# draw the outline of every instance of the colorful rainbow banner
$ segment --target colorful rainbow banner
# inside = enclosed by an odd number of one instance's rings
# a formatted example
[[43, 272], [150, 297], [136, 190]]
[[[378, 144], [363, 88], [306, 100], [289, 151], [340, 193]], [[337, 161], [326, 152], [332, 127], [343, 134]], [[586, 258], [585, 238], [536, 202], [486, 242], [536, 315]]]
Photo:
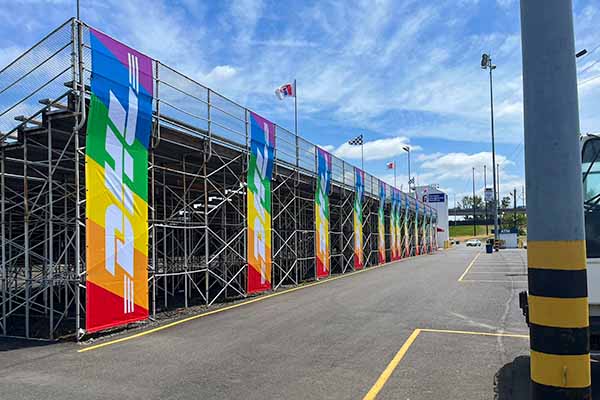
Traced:
[[393, 186], [391, 189], [391, 204], [389, 225], [390, 235], [391, 258], [392, 262], [398, 259], [398, 253], [396, 235], [396, 228], [395, 230], [397, 214], [396, 211], [398, 206], [396, 192], [396, 190]]
[[404, 257], [410, 257], [410, 241], [409, 237], [408, 224], [410, 212], [410, 202], [408, 194], [404, 194], [405, 200], [405, 206], [404, 219], [402, 224], [404, 229], [404, 235], [403, 239], [404, 245]]
[[433, 248], [432, 235], [432, 227], [433, 211], [430, 207], [428, 214], [428, 218], [426, 228], [427, 226], [427, 251], [428, 253], [432, 253]]
[[420, 233], [421, 237], [421, 254], [425, 254], [427, 252], [426, 248], [427, 244], [426, 237], [426, 227], [428, 211], [426, 205], [423, 205], [423, 216], [422, 220]]
[[330, 272], [330, 243], [329, 228], [330, 222], [329, 193], [331, 182], [332, 159], [331, 154], [322, 149], [317, 148], [317, 177], [315, 197], [315, 216], [316, 238], [315, 242], [316, 248], [316, 277], [319, 278], [328, 276]]
[[90, 110], [87, 124], [85, 168], [86, 191], [86, 331], [93, 332], [148, 318], [148, 289], [147, 278], [148, 256], [148, 150], [152, 127], [153, 68], [151, 59], [95, 30], [90, 28], [91, 55], [92, 61]]
[[362, 213], [362, 200], [364, 192], [364, 171], [363, 171], [355, 167], [355, 190], [354, 213], [354, 269], [358, 270], [362, 269], [364, 265], [363, 260], [363, 237], [362, 220], [363, 222]]
[[394, 220], [395, 224], [394, 223], [395, 237], [395, 245], [397, 257], [398, 260], [402, 258], [401, 241], [401, 222], [400, 220], [402, 207], [401, 196], [401, 191], [395, 188], [395, 194], [397, 207], [396, 208], [396, 215]]
[[275, 125], [271, 122], [252, 112], [249, 112], [250, 124], [250, 156], [247, 175], [247, 214], [248, 222], [247, 259], [248, 265], [247, 290], [248, 294], [269, 290], [271, 286], [271, 269], [272, 265], [271, 252], [271, 186], [274, 156], [275, 134]]
[[378, 220], [378, 246], [379, 264], [382, 264], [386, 262], [385, 232], [385, 215], [384, 215], [386, 196], [386, 184], [380, 180], [379, 187], [379, 197]]
[[419, 202], [415, 200], [415, 206], [416, 204], [415, 211], [415, 254], [417, 257], [420, 253], [419, 244]]
[[435, 214], [432, 218], [432, 226], [431, 230], [433, 247], [432, 252], [433, 252], [437, 251], [438, 247], [437, 238], [437, 211], [433, 214]]
[[431, 254], [432, 250], [432, 242], [431, 229], [432, 225], [431, 225], [433, 213], [433, 209], [430, 207], [428, 207], [427, 220], [425, 226], [426, 234], [426, 252]]

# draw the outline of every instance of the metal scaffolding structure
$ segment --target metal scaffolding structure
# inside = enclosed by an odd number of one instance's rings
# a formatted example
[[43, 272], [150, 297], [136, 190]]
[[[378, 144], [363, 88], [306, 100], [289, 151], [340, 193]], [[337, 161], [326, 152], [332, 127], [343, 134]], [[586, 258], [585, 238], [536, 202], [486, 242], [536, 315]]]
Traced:
[[[90, 96], [91, 57], [89, 25], [71, 18], [10, 64], [0, 71], [0, 286], [0, 335], [51, 339], [75, 334], [78, 339], [85, 335], [86, 273], [86, 246], [95, 246], [86, 239], [86, 118]], [[246, 174], [249, 162], [249, 110], [235, 102], [154, 59], [153, 130], [148, 162], [148, 295], [151, 316], [172, 309], [202, 304], [206, 305], [246, 297], [247, 262], [246, 255], [248, 225], [247, 216]], [[315, 279], [315, 228], [316, 146], [280, 126], [275, 127], [275, 158], [272, 188], [272, 290]], [[354, 166], [333, 156], [330, 201], [331, 274], [354, 271], [353, 203], [355, 195]], [[419, 203], [419, 221], [415, 220], [416, 199], [411, 198], [411, 210], [402, 209], [401, 227], [403, 258], [416, 254], [417, 236], [421, 255], [435, 250], [436, 217], [423, 218], [422, 210], [429, 206]], [[363, 220], [365, 267], [378, 265], [377, 240], [380, 179], [365, 173]], [[385, 208], [387, 261], [390, 261], [389, 212], [389, 186]]]

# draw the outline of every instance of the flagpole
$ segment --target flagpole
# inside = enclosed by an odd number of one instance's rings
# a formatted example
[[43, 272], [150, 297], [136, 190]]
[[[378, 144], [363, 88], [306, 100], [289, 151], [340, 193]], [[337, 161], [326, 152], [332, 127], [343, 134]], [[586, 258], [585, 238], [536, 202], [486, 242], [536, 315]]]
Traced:
[[298, 125], [297, 106], [297, 86], [296, 79], [294, 79], [294, 98], [295, 118], [295, 135], [298, 136]]
[[393, 163], [394, 167], [394, 186], [395, 188], [397, 184], [396, 179], [396, 162], [395, 160], [393, 161], [394, 165]]
[[363, 135], [361, 142], [361, 168], [364, 172], [364, 137]]

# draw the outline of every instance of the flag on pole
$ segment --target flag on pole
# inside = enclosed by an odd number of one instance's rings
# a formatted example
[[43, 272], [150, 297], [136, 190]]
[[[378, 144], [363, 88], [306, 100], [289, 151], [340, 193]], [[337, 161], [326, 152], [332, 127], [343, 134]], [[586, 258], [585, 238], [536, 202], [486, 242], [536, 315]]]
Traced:
[[363, 136], [362, 134], [352, 139], [348, 142], [349, 145], [360, 146], [358, 145], [362, 146], [363, 144]]
[[395, 162], [391, 161], [393, 162], [388, 162], [386, 165], [388, 170], [389, 169], [394, 169], [395, 167]]
[[287, 83], [275, 89], [275, 93], [279, 100], [283, 100], [286, 97], [296, 97], [295, 88], [294, 89], [294, 84], [290, 83]]

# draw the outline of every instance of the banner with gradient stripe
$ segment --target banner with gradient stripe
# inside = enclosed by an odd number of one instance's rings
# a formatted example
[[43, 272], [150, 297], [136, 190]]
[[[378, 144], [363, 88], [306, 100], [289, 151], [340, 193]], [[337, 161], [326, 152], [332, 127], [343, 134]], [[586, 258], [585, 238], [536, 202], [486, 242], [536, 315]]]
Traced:
[[90, 37], [92, 62], [90, 107], [87, 125], [85, 174], [86, 178], [86, 331], [92, 332], [148, 318], [148, 289], [147, 278], [148, 256], [148, 149], [152, 126], [153, 69], [151, 59], [95, 30], [90, 28]]
[[420, 253], [420, 249], [419, 248], [420, 244], [419, 237], [419, 202], [415, 201], [415, 226], [414, 230], [415, 242], [415, 254], [417, 257]]
[[396, 235], [396, 228], [395, 230], [397, 214], [396, 211], [398, 206], [397, 199], [395, 191], [396, 190], [393, 186], [391, 189], [391, 204], [389, 225], [390, 235], [391, 258], [392, 262], [398, 259], [398, 253]]
[[272, 246], [271, 241], [271, 186], [274, 156], [275, 134], [275, 125], [257, 114], [249, 111], [250, 125], [250, 156], [247, 174], [247, 206], [248, 230], [247, 253], [248, 270], [247, 281], [247, 293], [255, 293], [271, 289]]
[[404, 248], [404, 257], [410, 257], [410, 243], [408, 225], [409, 225], [410, 205], [409, 196], [404, 193], [405, 203], [404, 219], [402, 224], [404, 228], [404, 234], [403, 238]]
[[398, 260], [402, 258], [401, 241], [401, 212], [402, 208], [401, 195], [401, 191], [397, 189], [394, 189], [394, 195], [396, 198], [396, 207], [395, 212], [396, 214], [394, 220], [394, 231], [396, 254], [396, 259]]
[[355, 167], [355, 185], [354, 216], [354, 266], [355, 270], [359, 270], [363, 268], [364, 264], [363, 251], [363, 229], [362, 224], [363, 220], [362, 211], [362, 201], [364, 193], [364, 171], [363, 171]]
[[330, 222], [329, 193], [331, 182], [332, 159], [331, 154], [322, 149], [317, 148], [317, 178], [315, 196], [315, 216], [316, 238], [315, 242], [316, 248], [316, 277], [319, 278], [328, 276], [330, 272], [330, 241], [329, 230]]
[[331, 154], [317, 147], [317, 188], [315, 192], [315, 224], [317, 235], [315, 242], [316, 250], [316, 258], [317, 278], [321, 278], [329, 276], [331, 251], [329, 239], [329, 189], [331, 185]]
[[385, 212], [386, 189], [386, 184], [380, 180], [379, 185], [379, 197], [378, 220], [378, 246], [379, 264], [382, 264], [386, 262], [385, 232], [385, 217], [384, 210]]
[[424, 222], [424, 234], [423, 232], [424, 240], [424, 244], [425, 253], [429, 253], [430, 251], [430, 229], [431, 209], [427, 206], [426, 210]]

